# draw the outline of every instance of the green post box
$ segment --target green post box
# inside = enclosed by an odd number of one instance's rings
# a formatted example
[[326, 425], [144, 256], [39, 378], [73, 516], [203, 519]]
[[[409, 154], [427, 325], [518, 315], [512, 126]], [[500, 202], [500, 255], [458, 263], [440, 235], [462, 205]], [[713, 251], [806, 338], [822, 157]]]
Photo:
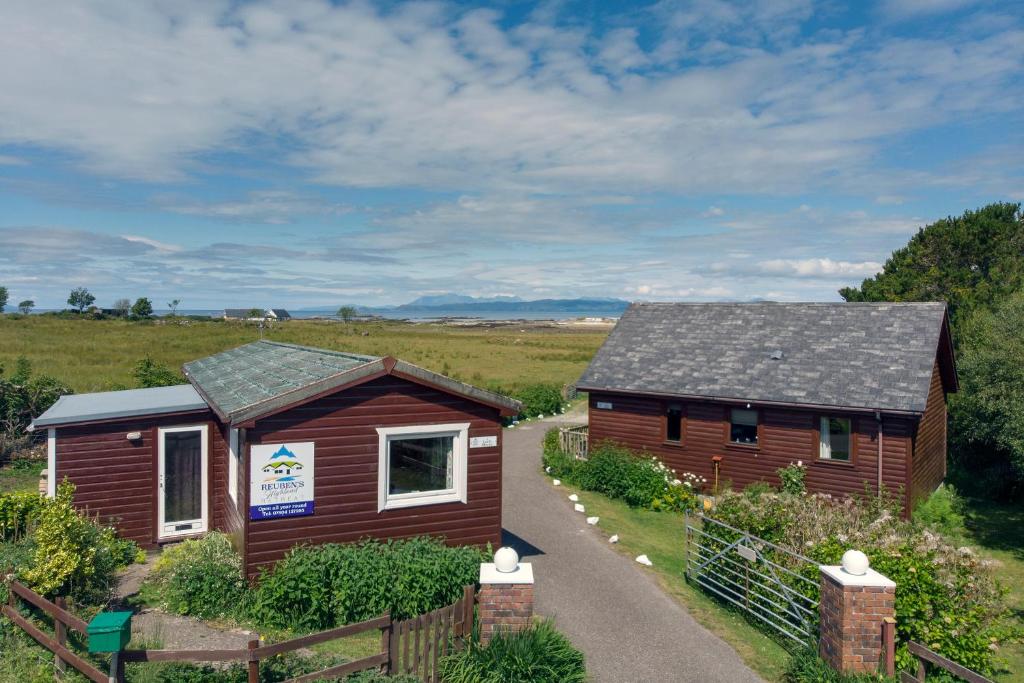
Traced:
[[129, 642], [131, 635], [131, 612], [101, 612], [94, 617], [88, 625], [88, 649], [90, 653], [110, 653], [122, 651]]

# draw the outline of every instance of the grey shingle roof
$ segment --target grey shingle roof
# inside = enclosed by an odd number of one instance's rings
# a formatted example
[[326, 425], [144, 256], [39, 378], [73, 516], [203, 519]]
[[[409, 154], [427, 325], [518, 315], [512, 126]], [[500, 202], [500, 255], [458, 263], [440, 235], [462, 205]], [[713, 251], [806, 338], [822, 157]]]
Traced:
[[407, 363], [371, 356], [319, 349], [277, 342], [259, 341], [183, 365], [185, 374], [223, 419], [235, 423], [253, 419], [329, 390], [380, 372], [400, 372], [481, 402], [499, 406], [510, 411], [519, 409], [518, 402]]
[[[655, 394], [914, 412], [924, 411], [931, 377], [945, 323], [945, 304], [939, 303], [728, 303], [718, 304], [654, 303], [633, 305], [626, 311], [577, 384], [580, 389], [602, 389]], [[775, 351], [782, 351], [781, 359], [771, 359]]]
[[58, 425], [66, 425], [147, 415], [154, 415], [207, 409], [207, 404], [190, 384], [172, 386], [62, 396], [47, 410], [33, 421], [32, 429]]

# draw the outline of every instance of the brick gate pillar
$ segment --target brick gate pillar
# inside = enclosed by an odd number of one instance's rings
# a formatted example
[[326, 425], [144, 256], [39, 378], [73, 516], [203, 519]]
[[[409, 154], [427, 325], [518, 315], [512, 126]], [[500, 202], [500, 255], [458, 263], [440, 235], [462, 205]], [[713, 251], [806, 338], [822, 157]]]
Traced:
[[894, 619], [896, 583], [869, 567], [866, 556], [858, 551], [848, 551], [843, 557], [843, 566], [821, 566], [820, 615], [819, 655], [834, 668], [840, 671], [876, 673], [886, 664], [886, 644], [883, 639], [884, 622]]
[[485, 645], [497, 631], [518, 631], [527, 627], [532, 623], [533, 611], [533, 587], [534, 579], [531, 563], [518, 563], [518, 556], [512, 548], [500, 548], [495, 554], [495, 563], [481, 563], [480, 572], [480, 589], [478, 593], [478, 615], [480, 626], [480, 639]]

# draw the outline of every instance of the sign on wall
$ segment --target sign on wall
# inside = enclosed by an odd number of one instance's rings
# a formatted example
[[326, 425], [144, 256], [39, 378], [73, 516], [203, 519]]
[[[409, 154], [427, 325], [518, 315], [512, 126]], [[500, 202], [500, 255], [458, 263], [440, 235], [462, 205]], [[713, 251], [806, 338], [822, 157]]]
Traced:
[[297, 442], [283, 444], [251, 445], [250, 472], [250, 520], [312, 515], [314, 511], [314, 442]]
[[497, 447], [497, 436], [479, 436], [470, 438], [470, 448], [478, 448]]

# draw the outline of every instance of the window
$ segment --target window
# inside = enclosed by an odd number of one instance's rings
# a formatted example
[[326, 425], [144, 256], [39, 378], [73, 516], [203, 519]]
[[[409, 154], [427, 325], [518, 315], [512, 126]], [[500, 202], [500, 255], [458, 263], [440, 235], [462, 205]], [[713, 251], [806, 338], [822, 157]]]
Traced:
[[666, 409], [666, 419], [665, 440], [669, 442], [679, 443], [682, 441], [683, 423], [683, 414], [682, 407], [678, 404], [669, 404]]
[[228, 483], [228, 490], [231, 501], [237, 505], [238, 501], [238, 477], [240, 457], [239, 452], [239, 430], [232, 428], [229, 432]]
[[734, 443], [748, 445], [756, 445], [758, 442], [758, 414], [757, 410], [735, 408], [731, 410], [730, 421], [730, 441]]
[[851, 423], [850, 418], [822, 417], [820, 427], [820, 439], [819, 458], [826, 460], [844, 461], [849, 462], [851, 458]]
[[454, 502], [466, 502], [468, 423], [458, 424], [379, 428], [379, 457], [378, 510]]

